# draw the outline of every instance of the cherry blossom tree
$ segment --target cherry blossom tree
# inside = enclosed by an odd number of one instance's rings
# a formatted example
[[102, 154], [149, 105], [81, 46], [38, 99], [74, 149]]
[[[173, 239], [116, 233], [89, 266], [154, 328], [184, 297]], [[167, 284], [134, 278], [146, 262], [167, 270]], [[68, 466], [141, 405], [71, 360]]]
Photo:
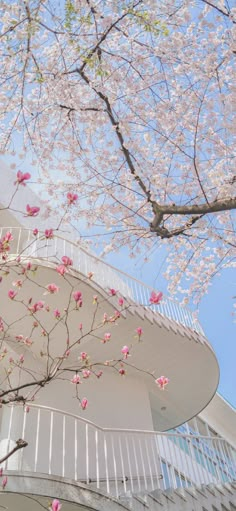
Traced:
[[[223, 268], [234, 264], [235, 248], [234, 213], [236, 202], [234, 123], [235, 91], [233, 81], [235, 54], [235, 35], [236, 9], [230, 1], [214, 0], [168, 0], [164, 3], [153, 0], [126, 0], [120, 3], [109, 0], [69, 0], [58, 2], [43, 0], [1, 2], [1, 139], [1, 151], [14, 159], [13, 164], [24, 173], [30, 169], [49, 197], [52, 210], [57, 204], [64, 208], [65, 218], [76, 225], [82, 236], [94, 236], [105, 244], [105, 252], [117, 250], [124, 245], [129, 247], [132, 256], [143, 252], [144, 258], [152, 246], [165, 246], [169, 254], [166, 275], [171, 293], [185, 291], [185, 302], [194, 295], [197, 300], [205, 292], [212, 277]], [[65, 208], [63, 201], [64, 193], [76, 193], [79, 198], [73, 212]]]

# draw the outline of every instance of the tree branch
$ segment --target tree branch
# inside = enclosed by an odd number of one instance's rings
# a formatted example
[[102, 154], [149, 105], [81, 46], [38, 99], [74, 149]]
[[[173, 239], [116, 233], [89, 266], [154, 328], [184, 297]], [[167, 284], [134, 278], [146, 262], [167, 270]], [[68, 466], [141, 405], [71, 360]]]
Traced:
[[16, 442], [16, 446], [8, 453], [2, 458], [0, 460], [0, 464], [1, 464], [5, 461], [17, 451], [27, 446], [28, 444], [25, 440], [21, 439], [18, 439]]

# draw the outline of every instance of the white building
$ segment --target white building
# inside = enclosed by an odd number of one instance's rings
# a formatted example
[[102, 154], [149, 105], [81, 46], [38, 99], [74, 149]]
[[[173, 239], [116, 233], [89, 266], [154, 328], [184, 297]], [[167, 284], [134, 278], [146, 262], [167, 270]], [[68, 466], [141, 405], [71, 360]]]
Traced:
[[[2, 466], [9, 483], [0, 494], [0, 508], [23, 511], [48, 509], [53, 498], [59, 498], [65, 511], [79, 510], [116, 511], [126, 509], [137, 511], [160, 510], [231, 510], [236, 509], [236, 417], [234, 409], [215, 393], [218, 385], [219, 369], [215, 355], [199, 324], [188, 310], [167, 297], [158, 305], [148, 305], [151, 291], [146, 285], [117, 270], [78, 246], [70, 234], [48, 240], [33, 236], [31, 225], [17, 213], [1, 210], [0, 214], [1, 238], [10, 229], [14, 239], [11, 246], [9, 274], [1, 284], [1, 315], [7, 318], [10, 314], [20, 321], [22, 303], [11, 304], [11, 313], [5, 296], [16, 271], [15, 257], [20, 254], [23, 260], [31, 261], [38, 268], [35, 278], [36, 285], [43, 287], [49, 282], [61, 283], [58, 307], [63, 310], [67, 302], [69, 292], [66, 282], [61, 280], [55, 269], [61, 257], [67, 254], [73, 261], [70, 282], [71, 289], [81, 289], [84, 298], [83, 321], [86, 325], [91, 312], [89, 306], [95, 293], [101, 301], [106, 299], [107, 313], [112, 315], [117, 304], [117, 297], [109, 296], [109, 288], [116, 288], [129, 306], [125, 312], [121, 312], [121, 322], [112, 330], [113, 341], [102, 346], [104, 360], [113, 360], [128, 338], [132, 338], [138, 325], [144, 330], [144, 341], [137, 344], [132, 354], [132, 365], [140, 369], [130, 367], [125, 378], [108, 371], [99, 379], [90, 379], [86, 384], [86, 395], [90, 405], [84, 413], [68, 388], [71, 376], [52, 383], [41, 391], [28, 413], [22, 405], [4, 405], [1, 409], [0, 440], [0, 459], [13, 448], [17, 439], [22, 438], [28, 442], [28, 446], [7, 459]], [[24, 354], [28, 367], [44, 371], [44, 359], [37, 353], [37, 341]], [[86, 349], [94, 360], [99, 360], [102, 345], [92, 336], [86, 342]], [[165, 374], [171, 379], [167, 392], [159, 390], [150, 375], [154, 370], [156, 375]], [[63, 323], [58, 323], [53, 340], [56, 352], [64, 337]], [[11, 188], [13, 177], [3, 171], [1, 182], [7, 190]], [[15, 328], [4, 341], [13, 353], [17, 352], [16, 344], [11, 341]], [[25, 318], [21, 325], [22, 334], [28, 335], [29, 319]], [[77, 322], [72, 315], [68, 328], [75, 333]], [[34, 280], [30, 279], [26, 292], [35, 293]], [[25, 202], [32, 201], [32, 192], [25, 188]], [[72, 360], [77, 361], [82, 345], [75, 350]], [[92, 280], [84, 280], [89, 271], [94, 273]], [[7, 193], [2, 201], [3, 205], [8, 203]], [[12, 209], [20, 209], [17, 197], [18, 203]]]

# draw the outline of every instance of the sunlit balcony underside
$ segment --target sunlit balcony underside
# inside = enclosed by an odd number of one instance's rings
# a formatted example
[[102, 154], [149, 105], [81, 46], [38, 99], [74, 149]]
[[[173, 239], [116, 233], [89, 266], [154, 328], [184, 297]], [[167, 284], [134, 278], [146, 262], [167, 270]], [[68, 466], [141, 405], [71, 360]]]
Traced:
[[[128, 407], [132, 417], [132, 407], [142, 410], [142, 394], [137, 393], [138, 385], [146, 394], [151, 393], [151, 398], [159, 418], [159, 431], [163, 431], [179, 425], [197, 414], [206, 406], [213, 396], [218, 385], [219, 369], [215, 354], [203, 336], [190, 328], [160, 314], [147, 306], [136, 305], [127, 283], [120, 294], [125, 298], [125, 312], [120, 309], [121, 315], [120, 320], [102, 326], [96, 336], [89, 335], [72, 349], [69, 360], [71, 368], [76, 366], [80, 352], [87, 351], [91, 363], [103, 363], [110, 360], [122, 359], [121, 350], [124, 345], [130, 346], [130, 356], [123, 362], [127, 373], [124, 378], [109, 367], [105, 368], [103, 377], [98, 382], [97, 378], [83, 384], [82, 393], [94, 400], [94, 394], [96, 390], [96, 408], [91, 405], [86, 411], [86, 417], [94, 421], [94, 410], [99, 409], [99, 417], [105, 417], [107, 425], [115, 427], [119, 415], [119, 427], [151, 427], [150, 422], [139, 413], [133, 424], [127, 412]], [[83, 331], [89, 331], [94, 310], [93, 299], [95, 294], [98, 298], [97, 321], [101, 323], [105, 311], [110, 318], [118, 307], [118, 298], [109, 296], [108, 287], [119, 289], [119, 281], [109, 268], [109, 285], [102, 286], [95, 282], [95, 278], [84, 280], [87, 275], [74, 269], [67, 276], [67, 281], [56, 272], [52, 257], [45, 259], [29, 254], [28, 258], [37, 269], [30, 277], [18, 294], [16, 300], [9, 300], [7, 294], [12, 282], [16, 279], [17, 267], [13, 260], [9, 266], [9, 273], [1, 282], [1, 294], [2, 298], [1, 313], [7, 323], [13, 323], [9, 329], [7, 341], [9, 349], [19, 355], [22, 351], [22, 346], [14, 340], [19, 333], [27, 337], [31, 329], [32, 315], [26, 313], [25, 304], [29, 296], [35, 301], [43, 298], [50, 305], [50, 313], [40, 312], [36, 314], [40, 322], [40, 328], [35, 329], [32, 335], [33, 345], [24, 349], [26, 367], [37, 366], [41, 371], [45, 371], [46, 359], [39, 354], [46, 349], [46, 341], [42, 349], [42, 329], [51, 330], [49, 352], [52, 358], [60, 356], [65, 351], [68, 334], [63, 321], [56, 322], [51, 311], [56, 307], [61, 311], [68, 308], [68, 301], [71, 288], [81, 291], [83, 298], [83, 307], [70, 313], [68, 326], [70, 339], [75, 339], [79, 332], [78, 324], [83, 321]], [[43, 295], [46, 285], [52, 282], [61, 287], [57, 296]], [[154, 379], [164, 374], [171, 380], [165, 391], [160, 390]], [[47, 396], [47, 388], [42, 391], [42, 402], [54, 406], [55, 393], [52, 399]], [[111, 331], [111, 340], [103, 344], [101, 340], [107, 331]], [[139, 343], [135, 331], [140, 325], [144, 331]], [[107, 410], [110, 406], [114, 411], [107, 424]], [[66, 410], [74, 412], [76, 404], [74, 400], [72, 405], [67, 405]], [[72, 372], [65, 377], [70, 381]], [[101, 277], [101, 267], [97, 267]], [[122, 273], [119, 278], [122, 285]], [[111, 375], [115, 382], [113, 387]], [[68, 360], [63, 364], [68, 365]]]

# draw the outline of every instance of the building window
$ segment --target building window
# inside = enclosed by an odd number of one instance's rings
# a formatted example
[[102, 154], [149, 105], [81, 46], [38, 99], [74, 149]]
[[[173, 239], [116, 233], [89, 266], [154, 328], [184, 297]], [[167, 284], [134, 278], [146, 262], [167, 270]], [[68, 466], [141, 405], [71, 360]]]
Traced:
[[170, 476], [170, 470], [171, 468], [169, 464], [168, 464], [163, 460], [162, 459], [161, 464], [162, 472], [164, 485], [164, 489], [167, 489], [171, 487]]

